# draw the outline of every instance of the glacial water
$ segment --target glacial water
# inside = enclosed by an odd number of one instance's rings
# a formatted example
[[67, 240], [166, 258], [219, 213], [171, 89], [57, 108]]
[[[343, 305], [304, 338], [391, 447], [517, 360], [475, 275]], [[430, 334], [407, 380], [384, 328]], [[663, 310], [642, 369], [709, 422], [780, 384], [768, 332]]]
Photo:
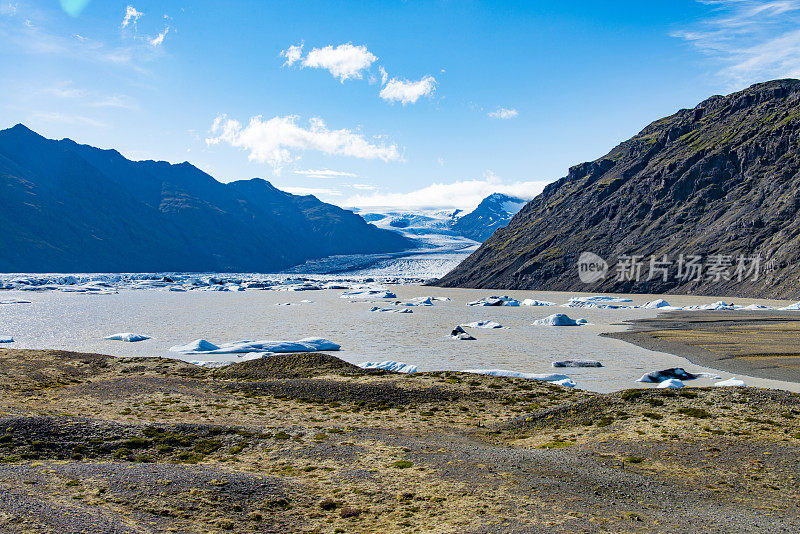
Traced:
[[[423, 370], [503, 369], [529, 373], [567, 373], [581, 388], [602, 392], [644, 386], [634, 381], [647, 372], [672, 367], [714, 372], [672, 355], [646, 350], [618, 340], [600, 337], [598, 333], [625, 330], [624, 320], [657, 316], [658, 309], [578, 309], [558, 307], [468, 307], [466, 303], [486, 296], [507, 294], [519, 300], [528, 298], [565, 304], [575, 293], [446, 289], [406, 285], [388, 287], [403, 301], [422, 296], [449, 297], [451, 301], [436, 301], [434, 306], [412, 307], [413, 313], [382, 313], [369, 311], [372, 306], [391, 307], [390, 303], [361, 302], [340, 298], [343, 290], [300, 291], [182, 292], [122, 289], [114, 294], [68, 293], [57, 291], [1, 291], [0, 299], [26, 299], [32, 303], [0, 305], [0, 335], [11, 335], [16, 342], [0, 346], [19, 348], [49, 348], [127, 356], [158, 356], [194, 360], [237, 361], [237, 355], [179, 355], [167, 349], [201, 338], [217, 344], [245, 340], [296, 340], [312, 336], [326, 338], [343, 347], [336, 355], [350, 362], [394, 360], [416, 365]], [[476, 341], [457, 341], [448, 336], [455, 325], [484, 320], [496, 321], [507, 329], [467, 329], [476, 337]], [[565, 313], [574, 319], [585, 318], [590, 324], [577, 327], [553, 327], [531, 326], [533, 321], [555, 313]], [[589, 359], [602, 361], [604, 367], [552, 369], [553, 360]], [[799, 384], [737, 376], [749, 385], [773, 387], [800, 391]], [[680, 306], [711, 303], [718, 298], [665, 296], [671, 304]], [[102, 339], [118, 332], [133, 332], [150, 336], [148, 340], [130, 343]], [[791, 302], [744, 299], [730, 299], [737, 304], [787, 305]], [[632, 304], [640, 305], [659, 297], [651, 295], [632, 295]], [[711, 385], [713, 380], [697, 379], [686, 385]], [[717, 372], [722, 379], [732, 378], [732, 373]]]

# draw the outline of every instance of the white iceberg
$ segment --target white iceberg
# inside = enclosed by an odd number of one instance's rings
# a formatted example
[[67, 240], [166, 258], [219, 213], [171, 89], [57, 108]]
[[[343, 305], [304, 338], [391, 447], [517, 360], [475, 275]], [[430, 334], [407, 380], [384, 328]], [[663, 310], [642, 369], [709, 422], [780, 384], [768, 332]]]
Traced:
[[[170, 347], [169, 351], [187, 354], [229, 354], [262, 352], [283, 353], [329, 351], [338, 351], [341, 346], [326, 339], [313, 337], [294, 341], [261, 340], [257, 341], [239, 341], [216, 346], [204, 340], [197, 340], [187, 345]], [[214, 348], [205, 348], [207, 345]]]
[[520, 302], [517, 300], [508, 296], [496, 297], [498, 296], [491, 296], [485, 298], [467, 303], [468, 306], [519, 306]]
[[363, 290], [344, 291], [339, 298], [358, 299], [396, 299], [397, 295], [394, 293], [387, 290], [367, 289], [361, 289]]
[[532, 299], [524, 299], [521, 303], [521, 305], [526, 306], [553, 306], [557, 304], [549, 301], [543, 301]]
[[683, 388], [685, 383], [679, 379], [674, 378], [670, 378], [663, 381], [659, 383], [658, 388]]
[[459, 326], [464, 327], [480, 328], [489, 329], [500, 329], [505, 328], [500, 324], [490, 320], [486, 320], [482, 321], [478, 321], [459, 325]]
[[621, 303], [633, 302], [631, 299], [621, 297], [601, 296], [591, 296], [589, 297], [573, 297], [561, 307], [578, 308], [609, 309], [617, 309], [630, 308], [633, 306], [621, 305]]
[[409, 309], [395, 309], [387, 308], [373, 307], [368, 310], [371, 312], [395, 313], [413, 313], [413, 310]]
[[558, 380], [551, 382], [553, 383], [564, 387], [575, 388], [577, 384], [571, 379], [569, 378], [565, 378], [567, 379]]
[[576, 359], [575, 360], [571, 360], [555, 361], [551, 363], [554, 368], [575, 367], [604, 367], [600, 361], [584, 359]]
[[660, 383], [669, 379], [690, 380], [698, 378], [719, 379], [720, 377], [711, 373], [704, 372], [690, 373], [681, 368], [671, 368], [663, 370], [650, 372], [644, 375], [636, 381], [646, 383]]
[[536, 320], [531, 324], [534, 326], [578, 326], [586, 323], [585, 319], [581, 319], [576, 321], [564, 314], [552, 314], [551, 316]]
[[12, 343], [15, 341], [14, 340], [11, 336], [5, 335], [0, 335], [0, 343]]
[[103, 339], [110, 340], [120, 341], [127, 342], [136, 342], [146, 340], [151, 338], [145, 335], [128, 332], [126, 333], [118, 333], [107, 336]]
[[218, 368], [227, 366], [236, 362], [232, 361], [211, 361], [197, 360], [193, 360], [189, 363], [203, 367], [214, 368]]
[[408, 364], [404, 362], [388, 361], [384, 361], [380, 362], [362, 362], [357, 366], [364, 369], [378, 369], [403, 373], [416, 373], [419, 368], [415, 365]]
[[471, 335], [467, 332], [459, 325], [452, 330], [450, 335], [453, 339], [460, 340], [476, 340], [476, 338]]
[[732, 376], [732, 378], [722, 381], [714, 383], [714, 386], [723, 387], [745, 387], [748, 385], [743, 381]]
[[673, 308], [666, 300], [662, 299], [658, 299], [649, 302], [643, 305], [642, 308], [649, 309]]
[[784, 307], [778, 308], [776, 309], [783, 311], [793, 311], [800, 310], [800, 302], [798, 302]]
[[502, 377], [508, 377], [521, 378], [544, 381], [553, 382], [561, 381], [570, 379], [570, 377], [566, 375], [554, 373], [542, 374], [525, 373], [514, 371], [498, 369], [468, 369], [461, 372], [468, 373], [479, 374]]
[[434, 305], [432, 297], [419, 297], [411, 299], [411, 303], [413, 303], [413, 305], [420, 306], [432, 306]]

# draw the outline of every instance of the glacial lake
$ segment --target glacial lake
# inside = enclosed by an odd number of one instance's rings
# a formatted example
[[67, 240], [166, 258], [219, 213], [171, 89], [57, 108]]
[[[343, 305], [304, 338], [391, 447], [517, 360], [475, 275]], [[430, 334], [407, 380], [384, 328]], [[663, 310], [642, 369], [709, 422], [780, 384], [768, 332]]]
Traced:
[[[11, 335], [16, 342], [0, 345], [9, 348], [59, 349], [125, 356], [155, 356], [195, 360], [236, 361], [237, 355], [179, 355], [167, 349], [201, 338], [216, 344], [245, 340], [296, 340], [308, 337], [323, 337], [343, 346], [335, 355], [349, 362], [394, 360], [416, 365], [422, 370], [502, 369], [530, 373], [561, 373], [569, 375], [582, 389], [604, 392], [643, 386], [635, 380], [650, 371], [680, 366], [689, 371], [716, 372], [673, 355], [646, 350], [619, 340], [599, 337], [598, 333], [626, 330], [621, 321], [657, 316], [657, 309], [577, 309], [558, 306], [534, 307], [469, 307], [465, 303], [488, 296], [506, 294], [520, 300], [530, 298], [563, 304], [578, 293], [449, 289], [404, 285], [388, 287], [403, 301], [422, 296], [449, 297], [451, 301], [436, 301], [434, 306], [411, 308], [413, 313], [384, 313], [368, 311], [372, 306], [391, 307], [388, 302], [362, 302], [341, 298], [342, 290], [303, 291], [183, 292], [121, 289], [118, 294], [12, 291], [0, 292], [2, 299], [26, 299], [31, 304], [0, 305], [0, 335]], [[456, 325], [483, 320], [497, 321], [507, 329], [468, 329], [478, 340], [458, 342], [448, 335]], [[533, 321], [555, 313], [565, 313], [574, 319], [585, 318], [590, 324], [578, 327], [553, 327], [531, 326]], [[755, 378], [716, 371], [724, 380], [734, 375], [751, 385], [800, 391], [800, 384]], [[552, 361], [577, 358], [600, 360], [605, 367], [552, 369]], [[674, 306], [705, 304], [720, 300], [712, 297], [676, 296], [662, 296]], [[133, 332], [148, 335], [151, 339], [134, 343], [105, 340], [105, 336], [120, 332]], [[724, 299], [739, 304], [787, 305], [792, 302], [755, 299]], [[628, 295], [637, 306], [660, 297], [653, 295]], [[687, 382], [691, 386], [713, 385], [713, 380], [699, 379]]]

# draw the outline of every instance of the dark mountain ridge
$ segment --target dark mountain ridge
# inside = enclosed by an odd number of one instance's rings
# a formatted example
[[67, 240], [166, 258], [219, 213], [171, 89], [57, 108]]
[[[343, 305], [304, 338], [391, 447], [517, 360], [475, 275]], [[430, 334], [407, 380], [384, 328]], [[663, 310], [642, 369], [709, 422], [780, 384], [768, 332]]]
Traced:
[[165, 162], [128, 160], [115, 150], [103, 150], [66, 139], [58, 141], [46, 139], [22, 125], [17, 125], [0, 133], [0, 272], [80, 272], [185, 271], [269, 272], [328, 255], [392, 252], [412, 248], [413, 242], [396, 233], [374, 227], [353, 213], [323, 202], [312, 196], [297, 196], [279, 190], [263, 179], [254, 179], [223, 184], [189, 163], [171, 164]]
[[[800, 293], [800, 216], [800, 80], [787, 79], [762, 83], [726, 96], [713, 96], [692, 109], [686, 109], [654, 122], [598, 160], [571, 167], [567, 176], [549, 185], [465, 261], [438, 282], [442, 286], [458, 287], [656, 293], [673, 293], [786, 298], [797, 298]], [[580, 281], [577, 264], [581, 252], [593, 252], [608, 261], [609, 271], [606, 277], [587, 284]], [[681, 256], [701, 256], [701, 270], [679, 272]], [[741, 256], [743, 266], [751, 268], [759, 257], [759, 276], [738, 278], [735, 265]], [[632, 255], [642, 256], [640, 280], [627, 279]], [[661, 259], [668, 255], [661, 269], [650, 269], [650, 257]], [[713, 266], [732, 262], [726, 276]]]

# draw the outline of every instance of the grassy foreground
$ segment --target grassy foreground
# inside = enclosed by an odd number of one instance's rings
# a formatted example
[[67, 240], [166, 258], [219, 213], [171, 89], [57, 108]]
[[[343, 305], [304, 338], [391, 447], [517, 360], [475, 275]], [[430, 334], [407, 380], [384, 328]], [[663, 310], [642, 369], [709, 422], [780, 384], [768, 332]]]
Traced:
[[692, 388], [680, 390], [633, 390], [597, 395], [534, 381], [448, 372], [405, 375], [362, 370], [327, 354], [300, 354], [261, 359], [214, 370], [172, 360], [152, 358], [115, 358], [102, 355], [5, 349], [0, 351], [0, 532], [449, 532], [656, 531], [792, 532], [800, 530], [800, 396], [781, 391], [746, 388]]

